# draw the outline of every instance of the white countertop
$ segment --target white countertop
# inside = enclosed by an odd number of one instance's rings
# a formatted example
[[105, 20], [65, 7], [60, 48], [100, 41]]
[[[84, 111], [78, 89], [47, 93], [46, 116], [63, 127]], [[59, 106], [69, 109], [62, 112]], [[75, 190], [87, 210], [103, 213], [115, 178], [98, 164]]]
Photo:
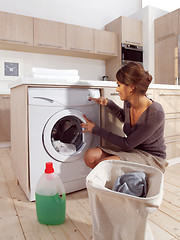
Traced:
[[[52, 79], [48, 79], [28, 77], [24, 77], [12, 82], [8, 85], [9, 89], [9, 93], [10, 93], [10, 89], [21, 85], [47, 85], [66, 86], [76, 86], [97, 87], [101, 88], [108, 87], [116, 88], [117, 84], [116, 85], [116, 81], [109, 81], [91, 80], [77, 80], [79, 81], [73, 80], [64, 80]], [[156, 84], [150, 84], [149, 88], [154, 89], [180, 89], [180, 85], [174, 85]], [[4, 94], [2, 92], [0, 89], [0, 94]]]
[[114, 81], [109, 81], [91, 80], [66, 80], [50, 79], [36, 78], [32, 78], [24, 77], [26, 78], [22, 78], [14, 82], [9, 84], [9, 88], [13, 88], [23, 84], [30, 85], [49, 85], [66, 86], [80, 86], [101, 87], [116, 87], [116, 82]]

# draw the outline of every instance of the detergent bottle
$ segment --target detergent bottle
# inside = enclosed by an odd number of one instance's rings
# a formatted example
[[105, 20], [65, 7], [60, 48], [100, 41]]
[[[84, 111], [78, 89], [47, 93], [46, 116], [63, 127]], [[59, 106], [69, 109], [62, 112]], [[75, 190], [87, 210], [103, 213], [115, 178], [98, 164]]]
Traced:
[[51, 162], [47, 162], [45, 171], [40, 178], [37, 184], [35, 193], [36, 203], [36, 208], [37, 218], [40, 223], [50, 225], [56, 225], [61, 224], [65, 221], [66, 203], [66, 196], [64, 186], [60, 177], [54, 172], [53, 165]]

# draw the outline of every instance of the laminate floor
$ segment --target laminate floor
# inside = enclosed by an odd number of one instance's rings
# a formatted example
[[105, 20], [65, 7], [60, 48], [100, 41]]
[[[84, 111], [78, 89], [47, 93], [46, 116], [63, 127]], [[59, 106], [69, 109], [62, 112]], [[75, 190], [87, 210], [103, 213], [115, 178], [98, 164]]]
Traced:
[[[67, 194], [66, 209], [66, 219], [64, 224], [55, 226], [48, 226], [40, 224], [37, 220], [36, 213], [35, 202], [29, 202], [19, 184], [18, 186], [16, 180], [11, 163], [10, 148], [0, 148], [0, 239], [5, 240], [82, 240], [87, 240], [92, 239], [92, 223], [87, 190], [82, 190], [71, 194]], [[152, 213], [149, 218], [150, 226], [152, 230], [155, 240], [171, 240], [180, 239], [180, 164], [175, 164], [167, 168], [164, 181], [164, 197], [160, 209]]]

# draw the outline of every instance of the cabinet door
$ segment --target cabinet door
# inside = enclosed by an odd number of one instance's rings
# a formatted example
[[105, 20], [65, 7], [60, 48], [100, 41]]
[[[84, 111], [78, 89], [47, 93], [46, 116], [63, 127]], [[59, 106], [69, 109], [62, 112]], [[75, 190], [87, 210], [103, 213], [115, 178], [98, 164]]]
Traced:
[[10, 140], [10, 95], [0, 95], [0, 142], [9, 142]]
[[162, 16], [154, 21], [154, 27], [155, 41], [158, 41], [164, 38], [178, 34], [178, 10], [177, 10]]
[[33, 18], [20, 15], [2, 12], [0, 12], [0, 41], [2, 42], [17, 43], [22, 44], [33, 45]]
[[67, 24], [66, 26], [67, 38], [67, 49], [69, 50], [87, 52], [93, 52], [93, 29], [84, 27]]
[[[119, 122], [121, 121], [116, 118], [116, 117], [112, 115], [111, 111], [107, 108], [103, 107], [102, 110], [102, 124], [101, 126], [108, 131], [112, 132], [120, 136], [124, 136], [123, 127], [123, 123]], [[119, 95], [115, 90], [116, 89], [110, 88], [105, 88], [102, 92], [102, 96], [103, 96], [114, 101], [116, 104], [122, 108], [123, 108], [124, 104], [124, 102], [120, 100], [120, 96]], [[106, 147], [110, 147], [112, 144], [103, 140], [102, 141], [102, 146]]]
[[52, 21], [40, 19], [35, 18], [34, 21], [34, 45], [37, 46], [47, 47], [54, 48], [58, 48], [65, 49], [65, 24], [63, 23]]
[[116, 33], [102, 30], [94, 30], [94, 52], [100, 54], [106, 54], [114, 56], [118, 55], [117, 54], [117, 35]]
[[166, 38], [160, 41], [156, 42], [155, 43], [155, 83], [161, 84], [173, 84], [171, 85], [177, 84], [178, 70], [178, 41], [177, 36], [171, 36], [173, 37]]
[[141, 21], [134, 19], [123, 17], [122, 18], [122, 42], [125, 43], [133, 44], [138, 45], [143, 45], [142, 25], [142, 21]]

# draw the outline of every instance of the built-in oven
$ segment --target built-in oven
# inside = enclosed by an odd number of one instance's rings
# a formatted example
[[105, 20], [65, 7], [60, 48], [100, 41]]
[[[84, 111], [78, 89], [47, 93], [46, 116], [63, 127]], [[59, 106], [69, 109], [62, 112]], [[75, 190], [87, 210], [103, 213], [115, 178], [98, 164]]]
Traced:
[[143, 47], [141, 46], [134, 45], [122, 43], [122, 66], [123, 66], [129, 62], [134, 62], [134, 61], [139, 63], [142, 64], [143, 64]]

